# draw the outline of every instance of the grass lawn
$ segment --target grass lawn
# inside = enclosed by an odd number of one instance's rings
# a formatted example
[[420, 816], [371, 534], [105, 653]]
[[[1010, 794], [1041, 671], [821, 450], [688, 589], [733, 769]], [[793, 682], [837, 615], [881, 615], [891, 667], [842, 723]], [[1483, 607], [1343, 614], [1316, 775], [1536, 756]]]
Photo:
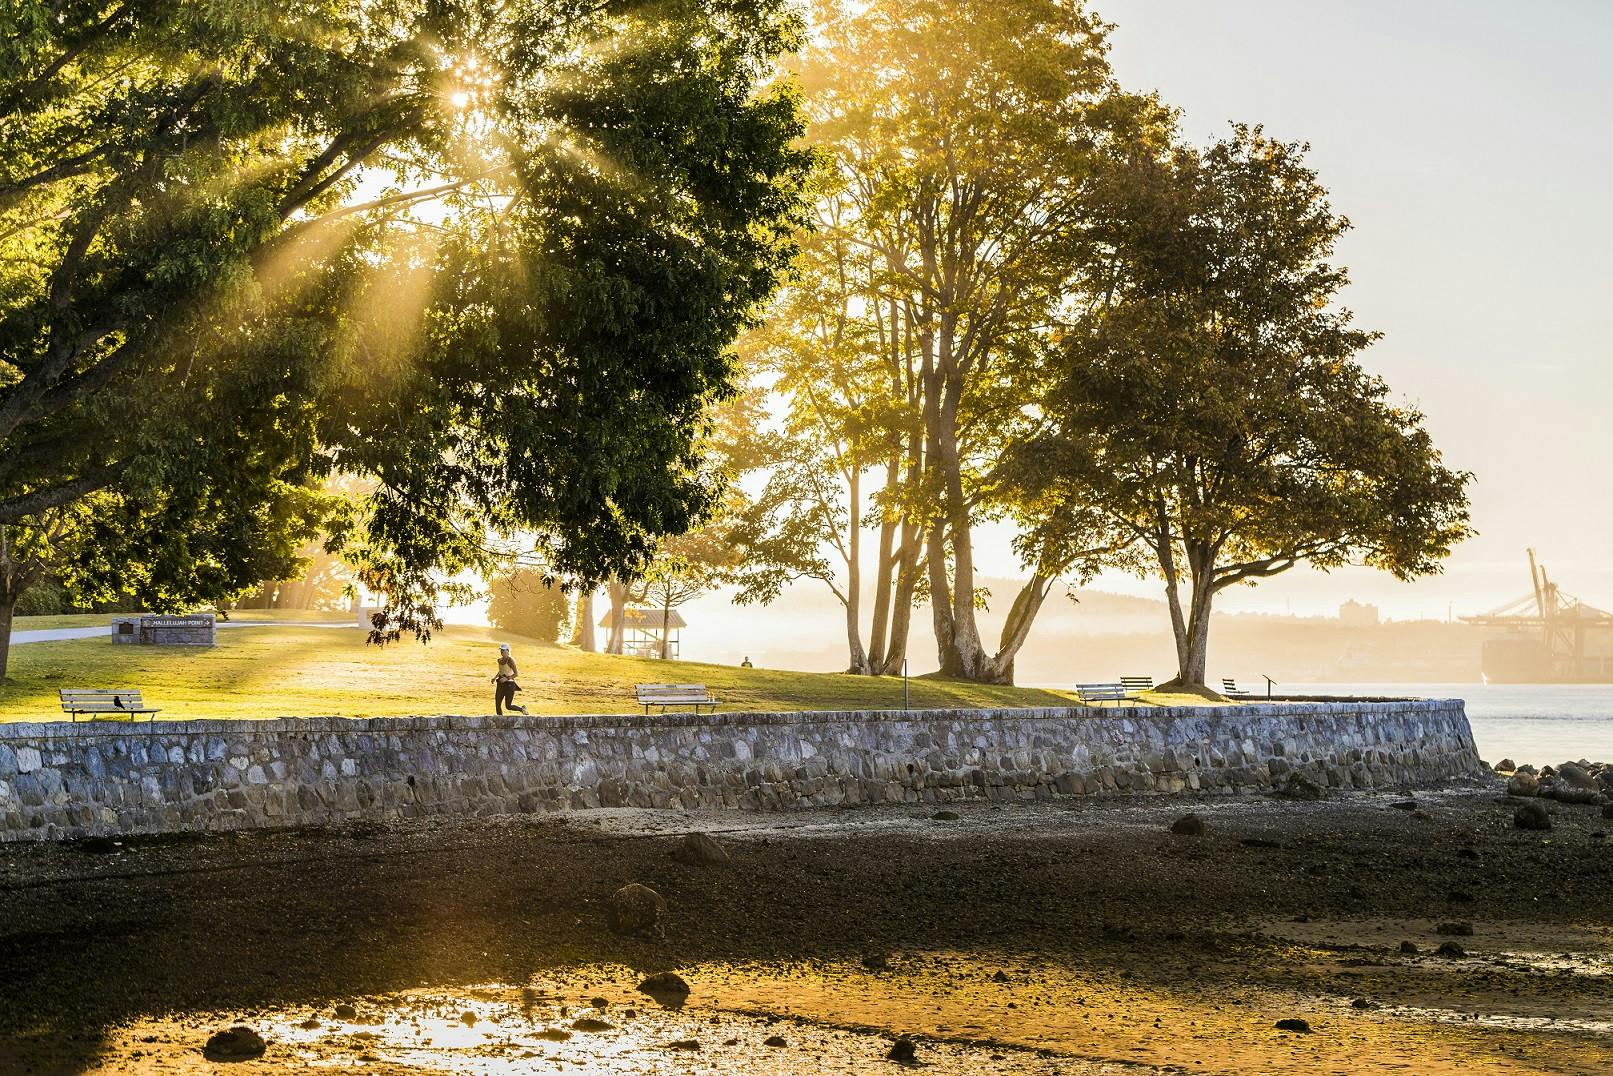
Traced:
[[[382, 648], [366, 645], [364, 630], [288, 626], [221, 630], [215, 648], [114, 645], [108, 636], [21, 645], [11, 651], [9, 678], [0, 683], [0, 721], [59, 720], [58, 687], [141, 688], [149, 705], [162, 707], [161, 718], [264, 718], [286, 716], [393, 716], [490, 713], [498, 641], [512, 641], [524, 691], [517, 698], [535, 714], [634, 713], [633, 685], [640, 682], [701, 682], [730, 710], [857, 709], [901, 708], [901, 679], [796, 672], [591, 654], [469, 626], [451, 626], [424, 645], [410, 640]], [[920, 678], [910, 682], [913, 708], [1061, 706], [1074, 701], [1069, 693]], [[1204, 703], [1191, 696], [1150, 696], [1147, 701], [1163, 704]]]
[[[486, 628], [452, 626], [425, 645], [407, 641], [380, 649], [366, 644], [362, 629], [288, 627], [234, 628], [219, 633], [217, 646], [209, 649], [115, 645], [107, 637], [27, 644], [12, 649], [10, 677], [0, 684], [0, 721], [60, 719], [56, 690], [61, 687], [139, 687], [163, 719], [301, 716], [382, 716], [490, 713], [497, 641], [512, 641], [524, 690], [519, 699], [535, 713], [617, 713], [634, 711], [633, 684], [640, 682], [704, 682], [729, 710], [844, 709], [900, 708], [903, 699], [901, 680], [756, 669], [600, 655], [508, 637]], [[913, 707], [1065, 705], [1071, 696], [1059, 692], [921, 679], [911, 681]]]

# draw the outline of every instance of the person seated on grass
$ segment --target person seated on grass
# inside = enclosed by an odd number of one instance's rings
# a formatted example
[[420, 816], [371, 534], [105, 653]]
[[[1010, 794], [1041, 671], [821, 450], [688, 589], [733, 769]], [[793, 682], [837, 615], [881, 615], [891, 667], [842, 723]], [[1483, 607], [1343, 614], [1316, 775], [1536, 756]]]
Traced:
[[493, 679], [495, 686], [495, 713], [502, 717], [506, 705], [511, 711], [525, 715], [529, 713], [526, 707], [515, 704], [514, 699], [515, 693], [522, 690], [517, 681], [518, 670], [512, 656], [509, 644], [501, 644], [497, 672]]

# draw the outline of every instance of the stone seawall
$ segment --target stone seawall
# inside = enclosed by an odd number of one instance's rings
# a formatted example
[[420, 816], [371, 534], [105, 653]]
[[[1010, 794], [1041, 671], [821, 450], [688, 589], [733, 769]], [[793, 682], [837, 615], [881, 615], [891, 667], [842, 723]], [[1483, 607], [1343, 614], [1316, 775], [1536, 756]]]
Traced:
[[942, 803], [966, 799], [1016, 801], [1124, 793], [1244, 793], [1270, 789], [1298, 769], [1325, 786], [1363, 788], [1417, 785], [1477, 774], [1480, 763], [1461, 700], [1265, 703], [1218, 707], [1151, 707], [881, 712], [725, 713], [710, 715], [233, 720], [0, 724], [0, 841], [112, 834], [293, 826], [443, 814], [482, 815], [610, 806], [773, 809], [877, 803]]

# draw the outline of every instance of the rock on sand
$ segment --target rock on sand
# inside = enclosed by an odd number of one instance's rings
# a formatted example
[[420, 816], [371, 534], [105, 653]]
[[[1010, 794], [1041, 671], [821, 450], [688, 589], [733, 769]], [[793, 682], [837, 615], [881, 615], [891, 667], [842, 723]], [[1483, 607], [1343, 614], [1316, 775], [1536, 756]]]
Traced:
[[266, 1041], [252, 1029], [245, 1026], [236, 1026], [217, 1032], [208, 1039], [203, 1049], [204, 1058], [215, 1061], [245, 1061], [261, 1057], [266, 1051]]
[[1531, 801], [1519, 807], [1514, 814], [1514, 824], [1516, 828], [1528, 830], [1552, 830], [1552, 822], [1544, 804], [1537, 801]]
[[1205, 825], [1202, 819], [1195, 813], [1190, 812], [1175, 821], [1171, 827], [1171, 832], [1178, 835], [1199, 836], [1205, 833]]
[[664, 937], [664, 922], [667, 911], [666, 901], [660, 894], [650, 887], [637, 883], [631, 883], [617, 890], [611, 897], [608, 911], [609, 927], [617, 934], [653, 934], [658, 937]]
[[685, 835], [673, 853], [673, 857], [680, 862], [693, 866], [718, 866], [727, 865], [730, 861], [730, 857], [723, 845], [706, 833], [694, 832]]

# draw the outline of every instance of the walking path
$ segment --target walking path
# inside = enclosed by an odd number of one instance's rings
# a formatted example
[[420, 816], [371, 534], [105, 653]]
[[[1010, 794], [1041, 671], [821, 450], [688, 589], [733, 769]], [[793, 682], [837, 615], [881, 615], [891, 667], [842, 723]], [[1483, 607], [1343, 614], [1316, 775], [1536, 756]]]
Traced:
[[[11, 645], [89, 638], [110, 634], [110, 625], [101, 626], [14, 631], [11, 637]], [[357, 624], [352, 621], [330, 622], [252, 621], [231, 621], [217, 622], [218, 629], [253, 627], [308, 628], [357, 628]]]

